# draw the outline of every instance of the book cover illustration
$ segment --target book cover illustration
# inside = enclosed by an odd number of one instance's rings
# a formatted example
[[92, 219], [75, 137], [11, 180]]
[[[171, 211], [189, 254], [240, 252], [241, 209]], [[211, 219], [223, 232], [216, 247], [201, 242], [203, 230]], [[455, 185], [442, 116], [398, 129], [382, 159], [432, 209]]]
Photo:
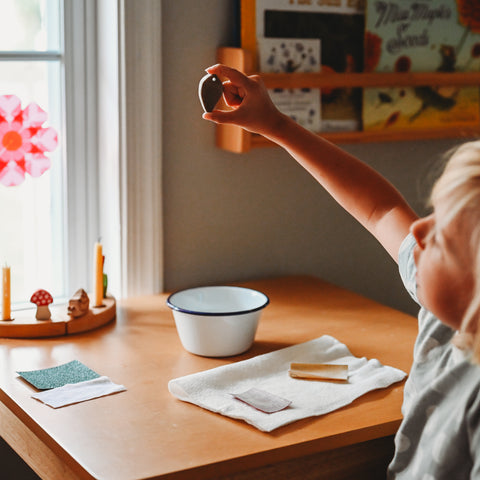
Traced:
[[[320, 45], [321, 71], [352, 72], [363, 70], [363, 44], [365, 21], [363, 0], [338, 0], [325, 2], [298, 0], [255, 0], [255, 15], [257, 50], [266, 38], [295, 39], [319, 39]], [[321, 127], [318, 131], [349, 131], [361, 129], [361, 108], [362, 96], [361, 89], [336, 88], [332, 89], [323, 88], [320, 93], [321, 109]]]
[[[480, 67], [480, 18], [475, 19], [475, 14], [480, 17], [480, 9], [467, 0], [395, 0], [391, 1], [368, 0], [366, 10], [365, 53], [365, 71], [388, 72], [437, 72], [478, 71]], [[416, 87], [374, 88], [365, 88], [363, 102], [363, 127], [364, 131], [477, 126], [480, 120], [480, 99], [478, 86], [466, 87], [425, 85]]]
[[[320, 41], [316, 39], [301, 39], [263, 38], [258, 40], [258, 50], [260, 71], [271, 73], [316, 72], [320, 71]], [[316, 89], [305, 88], [285, 89], [278, 88], [269, 90], [270, 97], [279, 110], [288, 115], [301, 125], [315, 132], [320, 131], [321, 127], [321, 114], [320, 91]]]

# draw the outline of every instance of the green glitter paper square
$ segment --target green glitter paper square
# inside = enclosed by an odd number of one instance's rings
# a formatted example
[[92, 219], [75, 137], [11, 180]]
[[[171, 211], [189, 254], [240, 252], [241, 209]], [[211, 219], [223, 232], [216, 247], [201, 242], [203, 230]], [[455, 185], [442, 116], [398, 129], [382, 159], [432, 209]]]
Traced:
[[72, 361], [55, 367], [45, 369], [29, 371], [16, 371], [20, 376], [39, 390], [45, 390], [60, 387], [67, 384], [77, 383], [97, 378], [101, 376], [77, 360]]

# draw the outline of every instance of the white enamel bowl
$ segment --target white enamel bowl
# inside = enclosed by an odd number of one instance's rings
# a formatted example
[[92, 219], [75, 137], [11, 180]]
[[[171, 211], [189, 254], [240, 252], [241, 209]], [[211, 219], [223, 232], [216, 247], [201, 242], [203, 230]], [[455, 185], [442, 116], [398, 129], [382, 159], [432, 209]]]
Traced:
[[183, 346], [187, 351], [201, 356], [216, 357], [230, 356], [242, 353], [249, 349], [253, 343], [259, 320], [262, 310], [269, 304], [269, 298], [264, 294], [258, 291], [246, 288], [233, 286], [208, 286], [188, 289], [176, 292], [168, 297], [167, 304], [172, 310], [178, 334]]

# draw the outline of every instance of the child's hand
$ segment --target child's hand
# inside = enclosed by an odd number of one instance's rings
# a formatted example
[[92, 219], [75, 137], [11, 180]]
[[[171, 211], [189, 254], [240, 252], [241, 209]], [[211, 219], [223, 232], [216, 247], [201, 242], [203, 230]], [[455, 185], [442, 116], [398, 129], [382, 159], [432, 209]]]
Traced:
[[261, 78], [257, 75], [247, 76], [237, 70], [220, 64], [205, 69], [210, 74], [215, 74], [221, 78], [229, 79], [223, 83], [225, 102], [234, 110], [226, 111], [215, 110], [215, 111], [203, 114], [203, 118], [218, 123], [234, 124], [242, 127], [252, 132], [268, 136], [268, 133], [273, 131], [276, 127], [277, 122], [281, 121], [283, 116], [274, 105], [270, 98]]

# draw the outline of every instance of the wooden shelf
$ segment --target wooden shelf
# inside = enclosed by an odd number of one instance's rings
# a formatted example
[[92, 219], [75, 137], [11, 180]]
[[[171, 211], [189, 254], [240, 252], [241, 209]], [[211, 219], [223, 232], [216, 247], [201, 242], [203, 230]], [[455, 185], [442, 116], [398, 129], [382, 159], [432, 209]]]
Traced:
[[[323, 73], [301, 73], [281, 74], [259, 73], [268, 88], [303, 88], [377, 87], [424, 86], [480, 86], [480, 72], [462, 72], [446, 73], [442, 72], [414, 73]], [[358, 143], [415, 140], [425, 139], [473, 137], [480, 134], [480, 126], [472, 128], [458, 127], [407, 130], [385, 131], [319, 132], [322, 137], [337, 144], [346, 143]], [[217, 125], [216, 143], [219, 148], [237, 153], [248, 152], [251, 148], [275, 146], [275, 144], [258, 135], [254, 135], [238, 127], [230, 125]], [[253, 57], [249, 51], [239, 48], [222, 47], [217, 50], [217, 61], [237, 69], [249, 75], [255, 73], [253, 62]]]

